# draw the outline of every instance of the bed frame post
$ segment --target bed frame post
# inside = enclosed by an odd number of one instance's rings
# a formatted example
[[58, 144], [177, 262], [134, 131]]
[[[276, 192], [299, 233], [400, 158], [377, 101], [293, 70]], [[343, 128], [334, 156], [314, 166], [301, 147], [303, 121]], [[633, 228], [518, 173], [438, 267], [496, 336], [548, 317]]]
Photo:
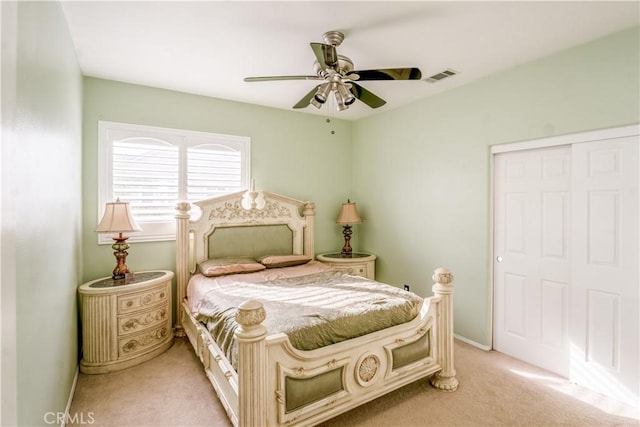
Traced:
[[184, 337], [182, 304], [186, 294], [186, 289], [190, 274], [189, 267], [190, 264], [189, 259], [190, 255], [189, 242], [189, 222], [190, 218], [189, 211], [191, 207], [188, 202], [181, 202], [176, 205], [177, 212], [176, 216], [176, 278], [177, 282], [176, 293], [176, 309], [175, 336], [180, 337]]
[[313, 258], [314, 256], [314, 250], [315, 246], [313, 229], [314, 231], [315, 211], [315, 204], [312, 202], [306, 202], [303, 211], [303, 215], [305, 220], [304, 237], [304, 244], [303, 253]]
[[238, 408], [238, 427], [244, 427], [267, 426], [267, 360], [265, 341], [267, 330], [262, 324], [266, 316], [262, 303], [254, 300], [249, 300], [239, 305], [236, 315], [236, 322], [240, 325], [235, 334], [238, 346], [238, 393], [239, 397]]
[[455, 391], [458, 386], [458, 382], [454, 365], [454, 346], [453, 323], [453, 276], [451, 272], [444, 268], [439, 268], [434, 271], [433, 279], [435, 283], [432, 288], [435, 296], [440, 298], [438, 314], [439, 318], [437, 324], [437, 357], [442, 368], [443, 369], [431, 377], [431, 383], [435, 388], [445, 391]]

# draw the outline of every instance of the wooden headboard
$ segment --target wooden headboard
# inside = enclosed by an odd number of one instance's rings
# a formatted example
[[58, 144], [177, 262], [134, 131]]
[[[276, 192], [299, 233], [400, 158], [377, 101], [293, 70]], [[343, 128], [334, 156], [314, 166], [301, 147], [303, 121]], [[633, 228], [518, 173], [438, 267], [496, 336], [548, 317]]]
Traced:
[[311, 202], [305, 202], [267, 192], [260, 193], [258, 207], [251, 207], [247, 202], [247, 192], [243, 191], [192, 203], [201, 210], [201, 217], [192, 221], [189, 212], [193, 206], [187, 202], [177, 203], [176, 226], [176, 256], [177, 300], [179, 304], [183, 301], [190, 276], [195, 272], [197, 263], [213, 256], [244, 255], [256, 257], [261, 255], [290, 253], [314, 256], [314, 231], [315, 205]]

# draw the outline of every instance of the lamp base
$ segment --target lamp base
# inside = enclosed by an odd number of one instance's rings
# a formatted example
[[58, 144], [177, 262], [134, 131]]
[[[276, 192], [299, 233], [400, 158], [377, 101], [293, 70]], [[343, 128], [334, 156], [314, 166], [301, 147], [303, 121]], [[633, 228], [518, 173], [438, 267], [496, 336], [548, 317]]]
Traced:
[[125, 263], [124, 268], [119, 267], [121, 266], [116, 266], [113, 271], [112, 274], [112, 279], [115, 280], [125, 280], [127, 276], [130, 272], [128, 268]]
[[350, 245], [350, 241], [352, 233], [352, 230], [350, 225], [344, 225], [343, 228], [343, 233], [345, 241], [342, 249], [341, 252], [342, 257], [351, 257], [352, 255], [352, 249]]
[[118, 237], [114, 237], [113, 240], [115, 241], [111, 248], [114, 249], [114, 256], [117, 262], [115, 267], [112, 273], [112, 280], [124, 280], [127, 274], [131, 274], [126, 263], [126, 258], [128, 254], [127, 250], [129, 246], [126, 241], [128, 237], [123, 236], [121, 232]]

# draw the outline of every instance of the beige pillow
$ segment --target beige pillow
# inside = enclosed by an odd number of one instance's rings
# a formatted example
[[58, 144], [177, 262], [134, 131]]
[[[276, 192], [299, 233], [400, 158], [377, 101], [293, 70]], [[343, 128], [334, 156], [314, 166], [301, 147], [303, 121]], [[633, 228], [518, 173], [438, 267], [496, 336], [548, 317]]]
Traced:
[[256, 272], [266, 268], [263, 264], [259, 263], [254, 259], [249, 257], [227, 257], [223, 258], [215, 258], [204, 261], [199, 266], [201, 274], [208, 277], [213, 277], [231, 274]]
[[312, 260], [310, 256], [304, 255], [292, 255], [269, 255], [263, 256], [257, 259], [258, 263], [259, 262], [268, 268], [273, 268], [286, 267], [300, 265], [305, 264]]

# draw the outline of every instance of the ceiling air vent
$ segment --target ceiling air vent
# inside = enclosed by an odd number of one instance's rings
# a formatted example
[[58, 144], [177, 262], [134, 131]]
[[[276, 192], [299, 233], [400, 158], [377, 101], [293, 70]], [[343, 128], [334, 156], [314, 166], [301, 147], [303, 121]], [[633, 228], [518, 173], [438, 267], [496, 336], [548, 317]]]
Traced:
[[434, 83], [444, 79], [455, 75], [459, 73], [458, 72], [450, 69], [447, 69], [439, 73], [433, 75], [425, 79], [425, 81], [432, 83]]

